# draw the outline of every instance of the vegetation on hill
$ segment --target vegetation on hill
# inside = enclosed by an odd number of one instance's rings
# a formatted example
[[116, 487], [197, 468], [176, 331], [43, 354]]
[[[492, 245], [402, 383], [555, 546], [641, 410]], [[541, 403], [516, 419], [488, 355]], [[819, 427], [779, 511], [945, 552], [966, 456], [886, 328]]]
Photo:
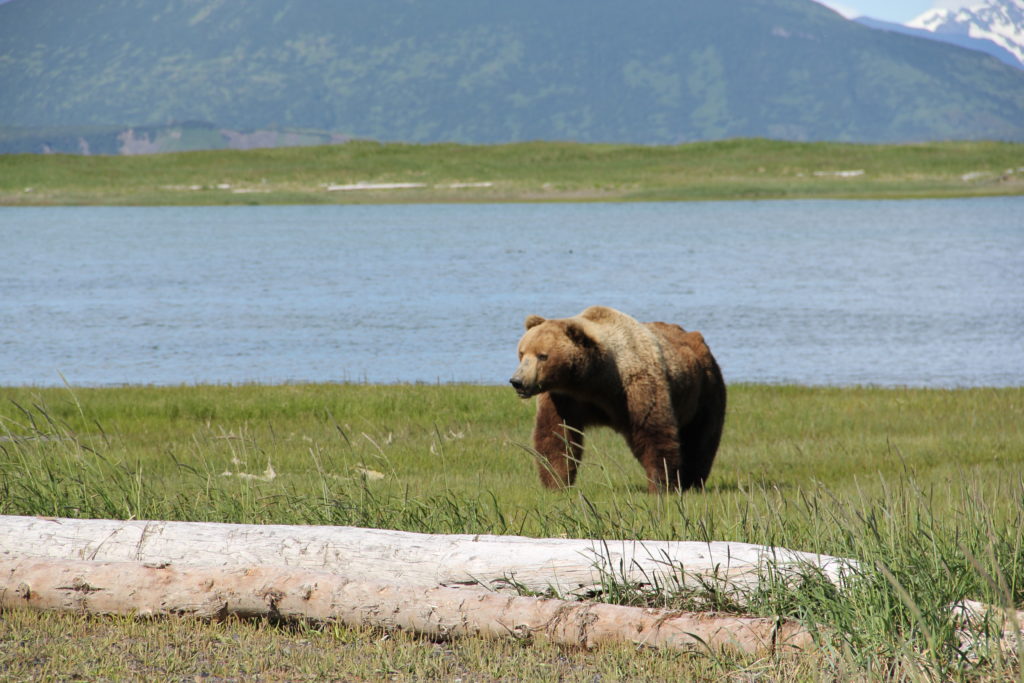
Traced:
[[488, 4], [473, 0], [248, 0], [242, 4], [212, 0], [94, 0], [70, 5], [62, 0], [16, 0], [0, 6], [0, 121], [9, 126], [149, 125], [198, 120], [233, 129], [308, 128], [385, 141], [489, 143], [536, 140], [662, 144], [739, 137], [870, 142], [899, 142], [954, 139], [1024, 140], [1024, 73], [981, 53], [859, 25], [810, 0], [644, 0], [635, 4], [611, 0], [525, 0]]

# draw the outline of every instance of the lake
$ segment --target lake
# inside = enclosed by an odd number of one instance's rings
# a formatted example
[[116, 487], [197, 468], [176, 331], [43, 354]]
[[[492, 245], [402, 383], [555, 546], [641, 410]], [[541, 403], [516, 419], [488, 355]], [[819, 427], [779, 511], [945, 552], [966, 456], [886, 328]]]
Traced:
[[567, 317], [593, 304], [610, 305], [644, 320], [664, 320], [703, 332], [729, 382], [950, 387], [1024, 385], [1024, 198], [990, 199], [889, 201], [789, 201], [678, 203], [207, 207], [77, 207], [0, 209], [0, 385], [75, 385], [324, 382], [461, 382], [504, 384], [516, 365], [516, 346], [526, 314]]

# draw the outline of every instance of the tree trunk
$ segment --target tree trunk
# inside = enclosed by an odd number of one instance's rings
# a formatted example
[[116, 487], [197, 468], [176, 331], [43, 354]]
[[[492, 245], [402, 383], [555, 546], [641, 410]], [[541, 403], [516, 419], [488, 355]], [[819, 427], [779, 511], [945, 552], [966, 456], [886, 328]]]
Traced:
[[159, 521], [126, 521], [0, 516], [0, 559], [34, 557], [183, 564], [225, 567], [268, 565], [322, 569], [340, 574], [352, 580], [426, 586], [482, 585], [492, 590], [515, 585], [537, 593], [552, 589], [561, 595], [586, 595], [611, 581], [664, 590], [685, 587], [699, 590], [711, 586], [741, 599], [743, 591], [757, 587], [767, 574], [789, 576], [818, 571], [837, 584], [856, 567], [855, 561], [773, 547], [729, 542], [548, 539], [479, 535], [437, 535], [347, 527], [252, 525]]
[[21, 607], [102, 614], [191, 615], [203, 618], [222, 618], [229, 615], [341, 622], [348, 625], [365, 625], [407, 630], [438, 637], [465, 636], [536, 638], [587, 648], [614, 642], [669, 649], [727, 651], [757, 654], [803, 650], [813, 644], [810, 635], [797, 624], [769, 619], [689, 613], [496, 594], [474, 589], [399, 586], [353, 581], [329, 572], [279, 567], [233, 568], [165, 565], [151, 563], [40, 559], [0, 559], [0, 609]]

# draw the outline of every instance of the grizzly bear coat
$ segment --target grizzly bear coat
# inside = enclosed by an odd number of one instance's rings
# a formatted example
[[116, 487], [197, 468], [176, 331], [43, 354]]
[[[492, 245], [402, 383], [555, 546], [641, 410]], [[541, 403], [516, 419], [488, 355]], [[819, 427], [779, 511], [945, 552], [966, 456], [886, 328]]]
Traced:
[[537, 396], [537, 410], [533, 438], [543, 485], [552, 489], [573, 485], [583, 449], [584, 430], [591, 426], [609, 426], [621, 434], [645, 470], [650, 492], [704, 487], [718, 447], [725, 418], [726, 388], [719, 368], [701, 334], [664, 322], [642, 323], [614, 309], [594, 305], [573, 318], [547, 319], [532, 314], [525, 319], [526, 331], [518, 345], [519, 365], [509, 381], [522, 398]]

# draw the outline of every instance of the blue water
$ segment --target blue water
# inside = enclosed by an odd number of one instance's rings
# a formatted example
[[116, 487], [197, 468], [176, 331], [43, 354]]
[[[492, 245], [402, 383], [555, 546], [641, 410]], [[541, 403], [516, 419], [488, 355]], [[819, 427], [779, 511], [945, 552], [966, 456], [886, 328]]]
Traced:
[[1024, 199], [997, 198], [923, 201], [798, 201], [699, 203], [103, 208], [0, 208], [0, 385], [109, 385], [324, 381], [505, 383], [516, 363], [515, 349], [525, 315], [569, 316], [592, 304], [611, 305], [644, 320], [667, 320], [703, 332], [729, 381], [841, 385], [1024, 386]]

